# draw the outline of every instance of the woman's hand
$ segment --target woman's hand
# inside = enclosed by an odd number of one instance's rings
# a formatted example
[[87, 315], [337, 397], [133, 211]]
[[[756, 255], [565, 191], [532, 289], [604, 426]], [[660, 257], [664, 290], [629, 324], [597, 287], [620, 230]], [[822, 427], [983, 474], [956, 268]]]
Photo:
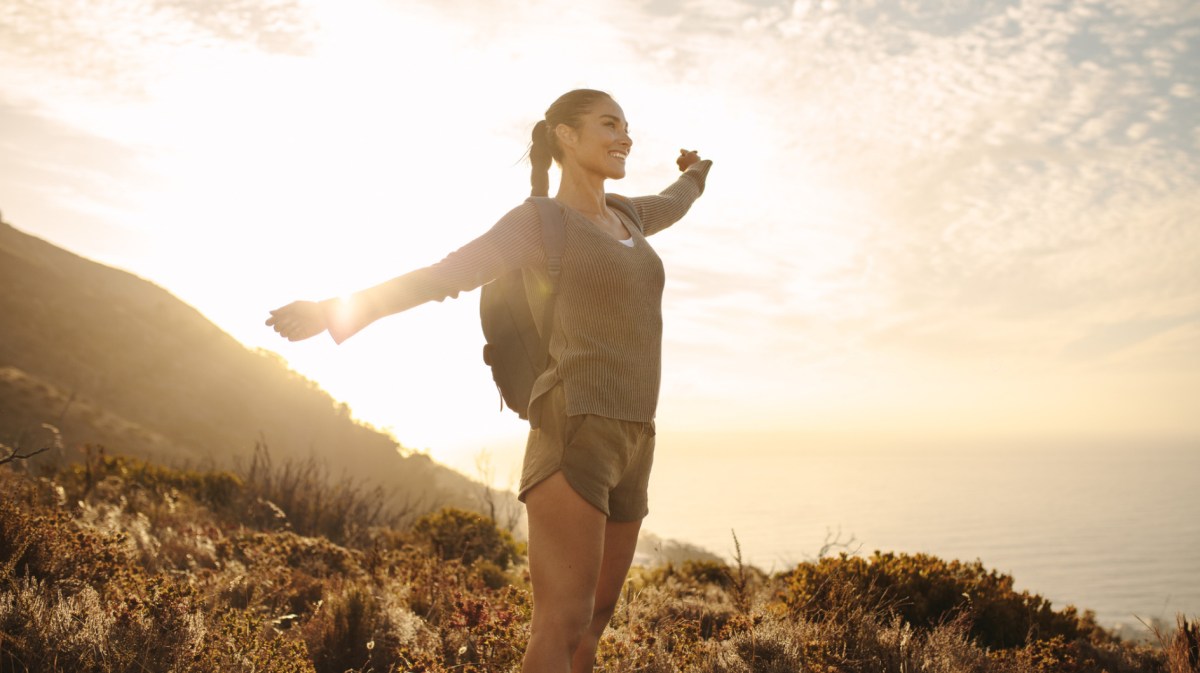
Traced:
[[270, 312], [271, 316], [265, 324], [272, 327], [279, 334], [290, 341], [298, 341], [310, 338], [319, 334], [327, 329], [324, 313], [321, 307], [317, 302], [307, 301], [296, 301]]
[[700, 161], [700, 157], [697, 151], [692, 150], [680, 149], [680, 156], [675, 160], [681, 171], [686, 171], [688, 167]]

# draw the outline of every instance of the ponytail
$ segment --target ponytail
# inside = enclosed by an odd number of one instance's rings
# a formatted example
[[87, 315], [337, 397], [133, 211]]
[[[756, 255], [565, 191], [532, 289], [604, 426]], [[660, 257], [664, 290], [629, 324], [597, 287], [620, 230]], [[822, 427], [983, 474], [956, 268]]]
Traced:
[[536, 122], [531, 135], [531, 146], [529, 152], [531, 164], [531, 196], [548, 197], [549, 185], [549, 170], [553, 156], [550, 139], [548, 135], [548, 126], [545, 120]]
[[563, 161], [562, 150], [552, 132], [562, 124], [578, 129], [581, 116], [588, 112], [598, 100], [612, 98], [606, 92], [589, 89], [578, 89], [563, 94], [550, 107], [542, 120], [536, 123], [531, 134], [531, 145], [528, 153], [531, 163], [531, 196], [548, 196], [549, 186], [549, 170], [552, 160]]

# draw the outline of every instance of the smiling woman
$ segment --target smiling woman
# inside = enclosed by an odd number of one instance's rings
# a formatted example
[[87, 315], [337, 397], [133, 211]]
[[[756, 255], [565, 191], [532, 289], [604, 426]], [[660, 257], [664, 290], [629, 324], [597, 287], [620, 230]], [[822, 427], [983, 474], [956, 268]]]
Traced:
[[[530, 149], [532, 198], [509, 212], [488, 231], [439, 262], [342, 299], [294, 302], [274, 311], [266, 323], [292, 342], [328, 332], [338, 344], [382, 317], [470, 290], [520, 269], [526, 294], [547, 352], [545, 366], [532, 385], [528, 403], [530, 426], [519, 497], [528, 507], [530, 572], [535, 604], [531, 634], [523, 671], [591, 671], [599, 638], [609, 622], [633, 556], [642, 520], [648, 512], [647, 486], [653, 458], [661, 363], [663, 264], [646, 239], [680, 220], [703, 191], [711, 161], [701, 161], [697, 153], [682, 149], [677, 162], [684, 175], [660, 194], [629, 199], [605, 194], [605, 180], [625, 178], [625, 163], [633, 144], [623, 109], [607, 93], [582, 88], [560, 96], [533, 129]], [[548, 173], [552, 160], [560, 165], [563, 175], [555, 199], [548, 199]]]

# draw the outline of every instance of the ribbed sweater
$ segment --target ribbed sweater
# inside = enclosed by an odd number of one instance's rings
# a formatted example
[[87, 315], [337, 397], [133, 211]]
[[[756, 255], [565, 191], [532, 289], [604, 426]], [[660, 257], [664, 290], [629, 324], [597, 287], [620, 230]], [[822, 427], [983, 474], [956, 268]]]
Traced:
[[[693, 165], [660, 194], [630, 198], [642, 223], [641, 230], [615, 209], [635, 241], [629, 248], [565, 205], [566, 239], [550, 346], [551, 365], [534, 384], [533, 400], [560, 382], [565, 386], [567, 415], [594, 414], [624, 420], [647, 422], [654, 418], [660, 385], [662, 328], [661, 301], [665, 277], [661, 260], [645, 239], [679, 221], [703, 192], [711, 161], [705, 160]], [[334, 300], [323, 302], [331, 336], [339, 343], [380, 317], [473, 290], [513, 269], [523, 268], [534, 317], [540, 322], [547, 277], [538, 208], [526, 202], [507, 213], [488, 231], [435, 264], [405, 274], [355, 294], [347, 304]]]

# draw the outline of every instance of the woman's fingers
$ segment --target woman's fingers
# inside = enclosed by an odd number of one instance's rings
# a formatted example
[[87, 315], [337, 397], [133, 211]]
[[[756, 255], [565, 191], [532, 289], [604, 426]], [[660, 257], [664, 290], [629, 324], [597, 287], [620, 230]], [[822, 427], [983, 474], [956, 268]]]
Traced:
[[680, 155], [676, 161], [681, 171], [685, 170], [690, 166], [694, 164], [700, 160], [698, 152], [694, 150], [680, 149]]
[[297, 341], [306, 339], [316, 335], [325, 329], [324, 320], [317, 303], [306, 301], [298, 301], [270, 311], [270, 315], [265, 324], [290, 341]]

